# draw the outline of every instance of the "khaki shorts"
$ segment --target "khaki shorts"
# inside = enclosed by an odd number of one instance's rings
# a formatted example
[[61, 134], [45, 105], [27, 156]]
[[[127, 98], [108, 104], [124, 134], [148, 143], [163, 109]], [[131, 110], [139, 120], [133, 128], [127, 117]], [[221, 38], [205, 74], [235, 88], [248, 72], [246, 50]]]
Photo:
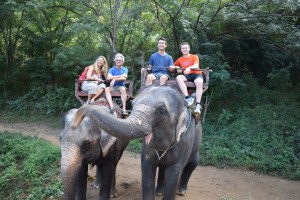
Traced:
[[126, 87], [124, 86], [120, 86], [119, 85], [111, 87], [111, 91], [119, 91], [119, 93], [121, 89], [124, 88], [125, 88], [126, 91]]
[[106, 86], [104, 83], [100, 83], [97, 88], [97, 89], [101, 88], [105, 89], [106, 87]]

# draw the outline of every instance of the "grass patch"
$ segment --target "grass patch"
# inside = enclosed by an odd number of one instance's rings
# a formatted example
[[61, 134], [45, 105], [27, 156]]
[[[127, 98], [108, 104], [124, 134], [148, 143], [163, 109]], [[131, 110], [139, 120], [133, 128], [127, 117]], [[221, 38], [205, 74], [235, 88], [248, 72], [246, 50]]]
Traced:
[[295, 180], [300, 180], [300, 120], [299, 103], [290, 98], [285, 100], [281, 95], [281, 101], [271, 103], [267, 103], [249, 107], [245, 106], [234, 111], [224, 111], [217, 117], [208, 116], [203, 130], [203, 143], [201, 149], [201, 163], [204, 165], [211, 165], [219, 167], [227, 167], [246, 168], [258, 172], [290, 179]]
[[55, 146], [48, 142], [41, 139], [25, 136], [18, 134], [13, 134], [6, 132], [0, 132], [0, 193], [1, 199], [51, 199], [61, 199], [62, 191], [62, 185], [60, 175], [60, 151], [59, 147]]

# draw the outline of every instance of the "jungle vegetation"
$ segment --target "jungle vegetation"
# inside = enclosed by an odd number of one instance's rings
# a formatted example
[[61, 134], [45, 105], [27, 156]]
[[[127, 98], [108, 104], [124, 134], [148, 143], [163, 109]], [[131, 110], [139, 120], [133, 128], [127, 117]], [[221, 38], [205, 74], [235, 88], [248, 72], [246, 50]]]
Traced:
[[300, 179], [300, 29], [300, 0], [276, 0], [272, 1], [252, 0], [116, 0], [98, 0], [92, 1], [70, 0], [33, 0], [29, 1], [15, 0], [1, 0], [0, 9], [0, 105], [6, 116], [13, 115], [22, 116], [39, 114], [58, 117], [71, 108], [81, 106], [74, 96], [74, 80], [86, 66], [94, 62], [99, 54], [107, 57], [111, 66], [114, 53], [121, 52], [125, 57], [125, 65], [129, 70], [129, 79], [134, 81], [136, 92], [140, 86], [140, 68], [144, 66], [151, 54], [156, 51], [157, 38], [162, 36], [168, 39], [167, 52], [175, 59], [180, 56], [179, 44], [183, 41], [191, 43], [191, 52], [200, 56], [202, 68], [209, 68], [213, 70], [210, 77], [210, 85], [204, 99], [208, 99], [209, 105], [203, 126], [204, 130], [203, 144], [201, 148], [201, 164], [223, 167], [238, 167], [292, 179]]

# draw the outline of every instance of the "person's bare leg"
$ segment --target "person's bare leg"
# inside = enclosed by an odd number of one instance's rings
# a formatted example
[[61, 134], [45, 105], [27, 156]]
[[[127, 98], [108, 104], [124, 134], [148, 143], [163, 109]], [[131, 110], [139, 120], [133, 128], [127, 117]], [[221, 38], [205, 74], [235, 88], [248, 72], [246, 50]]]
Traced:
[[163, 74], [160, 78], [160, 85], [165, 85], [168, 79], [168, 77], [164, 75]]
[[203, 80], [202, 78], [198, 78], [194, 80], [194, 82], [196, 86], [196, 103], [200, 103], [201, 101], [203, 90]]
[[123, 105], [123, 111], [126, 111], [126, 102], [127, 98], [126, 87], [125, 89], [124, 87], [120, 89], [122, 103]]
[[152, 74], [148, 74], [147, 77], [146, 82], [146, 86], [151, 85], [152, 85], [153, 81], [157, 78]]
[[110, 87], [106, 87], [105, 90], [105, 92], [106, 98], [109, 104], [110, 108], [113, 108], [113, 104], [111, 94], [111, 88]]
[[178, 85], [180, 89], [184, 95], [185, 96], [189, 95], [188, 94], [187, 90], [187, 86], [185, 85], [184, 81], [187, 81], [186, 77], [182, 75], [178, 75], [176, 78]]
[[92, 97], [91, 93], [89, 96], [88, 94], [88, 98], [87, 102], [91, 102], [90, 101]]
[[104, 88], [100, 88], [97, 90], [97, 94], [90, 100], [93, 102], [104, 92]]
[[90, 94], [88, 95], [87, 104], [91, 104], [89, 103], [93, 102], [92, 99], [95, 95], [96, 94]]

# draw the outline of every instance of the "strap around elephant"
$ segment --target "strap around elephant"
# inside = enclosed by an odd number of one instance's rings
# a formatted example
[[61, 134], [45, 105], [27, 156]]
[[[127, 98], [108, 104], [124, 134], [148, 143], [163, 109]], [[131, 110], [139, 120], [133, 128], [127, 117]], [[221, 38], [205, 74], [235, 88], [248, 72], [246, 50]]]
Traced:
[[185, 133], [188, 129], [191, 123], [191, 113], [190, 109], [187, 108], [189, 118], [185, 131], [181, 133], [179, 138], [177, 141], [177, 135], [176, 137], [176, 141], [171, 145], [160, 155], [159, 154], [159, 153], [156, 149], [155, 151], [157, 155], [159, 160], [160, 160], [165, 156], [167, 152], [171, 149], [177, 144], [179, 143]]

